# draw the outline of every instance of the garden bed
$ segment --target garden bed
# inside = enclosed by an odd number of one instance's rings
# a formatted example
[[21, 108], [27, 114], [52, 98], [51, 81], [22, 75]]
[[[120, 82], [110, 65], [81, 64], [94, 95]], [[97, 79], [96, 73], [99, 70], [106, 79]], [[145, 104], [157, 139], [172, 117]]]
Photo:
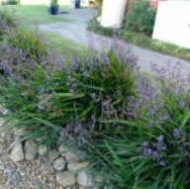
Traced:
[[[91, 51], [81, 57], [75, 54], [64, 62], [60, 59], [61, 67], [56, 67], [57, 57], [52, 56], [37, 33], [16, 26], [8, 19], [0, 19], [6, 27], [2, 31], [2, 36], [0, 56], [0, 76], [1, 80], [0, 91], [0, 103], [7, 111], [1, 114], [1, 118], [5, 121], [4, 128], [11, 128], [13, 132], [22, 128], [22, 135], [19, 139], [19, 150], [24, 146], [26, 154], [30, 142], [34, 148], [35, 144], [31, 140], [38, 144], [54, 149], [58, 149], [62, 143], [61, 139], [75, 145], [79, 151], [85, 152], [85, 159], [81, 163], [87, 163], [100, 184], [98, 187], [102, 188], [102, 185], [108, 188], [125, 189], [127, 187], [136, 189], [143, 188], [153, 189], [158, 188], [186, 189], [190, 184], [189, 178], [190, 158], [189, 136], [190, 116], [190, 101], [189, 91], [179, 77], [173, 71], [170, 75], [162, 69], [154, 68], [157, 75], [152, 80], [139, 72], [133, 57], [119, 48], [114, 48], [106, 53]], [[64, 160], [69, 161], [72, 156], [68, 157], [62, 153], [52, 161], [54, 166], [68, 171], [72, 168], [66, 167]], [[57, 176], [60, 183], [64, 177], [72, 178], [71, 183], [79, 182], [78, 177], [87, 182], [86, 177], [77, 173], [77, 181], [73, 175], [61, 173]]]

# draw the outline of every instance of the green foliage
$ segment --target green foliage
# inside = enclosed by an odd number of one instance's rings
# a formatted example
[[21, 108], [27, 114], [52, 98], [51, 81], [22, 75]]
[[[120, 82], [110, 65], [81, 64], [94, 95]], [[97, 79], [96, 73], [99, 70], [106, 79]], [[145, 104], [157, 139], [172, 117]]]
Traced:
[[[0, 52], [0, 72], [1, 76], [3, 76], [7, 78], [10, 78], [16, 81], [16, 80], [21, 82], [21, 81], [25, 79], [29, 76], [27, 72], [28, 69], [34, 69], [35, 61], [28, 58], [26, 56], [23, 52], [18, 49], [13, 47], [6, 43], [1, 43], [0, 46], [1, 51]], [[10, 55], [11, 52], [11, 57]]]
[[[190, 114], [189, 101], [190, 97], [188, 92], [179, 91], [176, 93], [177, 88], [172, 88], [172, 91], [170, 86], [170, 91], [164, 89], [163, 96], [163, 106], [159, 110], [159, 112], [156, 112], [151, 115], [151, 118], [153, 122], [152, 128], [146, 129], [144, 132], [144, 140], [141, 144], [139, 149], [139, 153], [140, 157], [135, 163], [136, 171], [135, 169], [135, 174], [139, 179], [138, 184], [141, 185], [147, 186], [150, 188], [172, 188], [176, 189], [180, 188], [183, 189], [188, 188], [189, 184], [189, 179], [188, 179], [190, 175], [188, 169], [190, 165], [189, 162], [189, 155], [190, 145], [189, 147], [190, 138], [189, 134]], [[147, 124], [145, 122], [143, 125]]]
[[155, 9], [149, 6], [149, 2], [144, 0], [142, 1], [136, 1], [132, 2], [130, 8], [129, 6], [129, 11], [125, 19], [124, 26], [124, 30], [131, 31], [139, 33], [142, 33], [149, 36], [152, 34], [154, 26], [156, 11]]
[[[0, 43], [0, 75], [5, 76], [3, 77], [11, 79], [10, 78], [16, 82], [24, 82], [28, 79], [30, 78], [30, 74], [28, 73], [29, 69], [30, 71], [34, 71], [35, 67], [35, 63], [40, 65], [47, 70], [52, 71], [52, 70], [61, 68], [63, 65], [60, 59], [55, 59], [56, 56], [52, 55], [46, 48], [41, 40], [40, 35], [34, 32], [29, 32], [26, 30], [17, 29], [17, 30], [9, 32], [8, 31], [6, 36], [5, 37], [4, 41]], [[52, 45], [55, 45], [56, 41], [52, 41]], [[49, 36], [45, 36], [46, 38]]]
[[102, 3], [104, 1], [102, 0], [94, 0], [98, 3]]
[[[14, 17], [16, 17], [19, 22], [20, 25], [26, 28], [28, 28], [29, 25], [35, 25], [49, 23], [53, 23], [58, 22], [60, 23], [65, 22], [69, 22], [71, 21], [67, 18], [63, 17], [63, 15], [62, 14], [55, 16], [57, 17], [52, 17], [51, 15], [47, 14], [47, 6], [45, 5], [27, 5], [21, 6], [14, 5], [10, 6], [0, 6], [0, 11], [5, 11], [5, 10], [11, 14], [11, 16], [14, 12]], [[67, 7], [61, 6], [61, 9], [67, 11]]]
[[3, 35], [9, 30], [14, 29], [17, 27], [17, 24], [13, 16], [9, 13], [4, 11], [0, 11], [0, 39], [3, 39]]
[[58, 0], [51, 0], [51, 6], [57, 6], [58, 4]]
[[24, 29], [19, 28], [12, 33], [10, 33], [8, 39], [8, 43], [14, 47], [19, 49], [23, 51], [25, 53], [27, 57], [33, 59], [37, 61], [39, 61], [41, 57], [47, 54], [47, 51], [44, 44], [43, 43], [40, 35], [33, 31], [31, 31]]
[[121, 37], [127, 42], [143, 47], [149, 49], [166, 54], [177, 57], [182, 59], [189, 60], [190, 60], [189, 49], [183, 48], [176, 45], [171, 44], [167, 43], [152, 39], [147, 36], [137, 33], [130, 32], [124, 31], [121, 32]]
[[189, 171], [190, 163], [190, 137], [189, 133], [190, 119], [190, 99], [189, 92], [182, 87], [183, 84], [179, 85], [175, 82], [171, 82], [161, 79], [161, 94], [150, 104], [151, 100], [139, 118], [132, 121], [122, 120], [115, 121], [119, 124], [122, 131], [118, 135], [110, 136], [98, 143], [94, 148], [94, 152], [98, 157], [104, 161], [104, 165], [107, 165], [107, 173], [109, 172], [108, 178], [113, 181], [110, 183], [115, 183], [115, 188], [119, 188], [123, 189], [127, 188], [142, 189], [147, 188], [151, 189], [160, 188], [166, 189], [170, 188], [175, 189], [187, 189], [190, 183], [188, 179], [190, 175]]
[[[104, 134], [102, 133], [109, 133], [115, 129], [112, 125], [104, 124], [102, 123], [109, 119], [127, 117], [126, 107], [128, 103], [129, 98], [135, 96], [133, 69], [129, 62], [124, 61], [121, 57], [113, 52], [111, 52], [107, 55], [97, 56], [91, 55], [82, 59], [74, 59], [73, 62], [69, 63], [70, 66], [62, 70], [53, 71], [49, 74], [37, 64], [35, 66], [31, 71], [26, 69], [28, 78], [22, 82], [16, 82], [11, 78], [3, 80], [0, 89], [1, 96], [0, 103], [4, 104], [5, 108], [9, 110], [9, 114], [6, 115], [8, 119], [17, 121], [15, 126], [22, 126], [26, 127], [30, 136], [41, 136], [42, 140], [49, 145], [56, 143], [62, 132], [71, 134], [80, 139], [86, 136], [86, 140], [91, 136], [98, 137]], [[52, 133], [50, 141], [50, 133]]]
[[97, 20], [100, 15], [101, 11], [99, 11], [97, 15], [96, 15], [88, 22], [87, 29], [94, 32], [108, 36], [113, 36], [116, 32], [117, 34], [119, 30], [118, 29], [106, 28], [101, 27], [100, 23], [97, 21]]
[[[135, 95], [134, 86], [134, 79], [131, 70], [130, 66], [126, 67], [112, 51], [107, 55], [109, 56], [103, 55], [105, 57], [90, 57], [86, 60], [75, 60], [70, 68], [64, 72], [56, 74], [53, 78], [53, 82], [56, 82], [58, 88], [55, 87], [54, 90], [58, 96], [55, 95], [55, 102], [60, 110], [64, 110], [66, 108], [61, 106], [61, 104], [65, 106], [64, 103], [65, 99], [58, 93], [62, 92], [70, 92], [76, 94], [77, 98], [72, 100], [70, 110], [75, 106], [73, 112], [69, 111], [68, 116], [70, 120], [75, 118], [75, 121], [84, 121], [88, 120], [96, 124], [96, 122], [100, 122], [101, 120], [108, 119], [121, 116], [121, 111], [126, 107], [127, 103], [128, 97]], [[95, 129], [96, 131], [101, 130], [101, 128], [97, 125]], [[67, 112], [62, 112], [67, 118]], [[66, 91], [65, 91], [64, 84], [66, 84]], [[56, 84], [52, 84], [53, 86]], [[59, 103], [63, 101], [63, 103]]]
[[[155, 189], [159, 188], [164, 189], [187, 189], [190, 185], [189, 181], [190, 155], [190, 138], [189, 134], [190, 114], [190, 96], [182, 87], [170, 82], [169, 85], [161, 76], [157, 81], [161, 88], [159, 98], [153, 98], [149, 93], [141, 94], [137, 94], [137, 91], [149, 91], [143, 83], [140, 90], [136, 89], [138, 82], [134, 74], [135, 69], [130, 57], [124, 57], [121, 51], [117, 52], [111, 51], [107, 54], [97, 54], [93, 52], [87, 56], [80, 58], [73, 56], [71, 61], [65, 61], [65, 68], [50, 71], [43, 68], [48, 65], [43, 66], [43, 61], [48, 62], [47, 52], [39, 37], [35, 33], [17, 29], [12, 35], [8, 37], [8, 42], [0, 46], [0, 78], [1, 82], [0, 89], [0, 104], [8, 110], [6, 114], [1, 115], [7, 122], [7, 126], [18, 127], [24, 127], [26, 130], [26, 137], [35, 139], [40, 138], [42, 143], [51, 146], [56, 145], [60, 137], [67, 139], [72, 137], [77, 141], [80, 148], [84, 149], [103, 179], [104, 183], [108, 188], [131, 189]], [[144, 38], [140, 38], [140, 42], [148, 46], [152, 46], [153, 42], [149, 40], [144, 42]], [[135, 35], [127, 33], [131, 40]], [[139, 78], [143, 82], [143, 78]], [[156, 92], [152, 88], [151, 91]]]
[[42, 143], [46, 143], [48, 145], [52, 145], [56, 143], [55, 136], [56, 131], [57, 133], [56, 127], [57, 126], [53, 127], [49, 124], [45, 124], [41, 121], [42, 117], [44, 119], [48, 116], [47, 111], [41, 113], [40, 104], [41, 101], [45, 101], [49, 95], [43, 95], [44, 88], [48, 82], [47, 76], [45, 72], [37, 63], [34, 70], [26, 70], [28, 75], [28, 79], [21, 82], [17, 82], [11, 78], [5, 78], [1, 77], [1, 81], [2, 85], [1, 84], [0, 90], [1, 96], [0, 101], [8, 111], [8, 113], [2, 117], [7, 121], [7, 126], [11, 126], [12, 128], [17, 127], [24, 127], [26, 130], [26, 137], [35, 139], [40, 138]]
[[98, 7], [102, 5], [103, 4], [103, 0], [95, 0], [95, 1], [98, 6]]
[[8, 0], [4, 2], [3, 1], [3, 5], [16, 5], [20, 2], [17, 0]]

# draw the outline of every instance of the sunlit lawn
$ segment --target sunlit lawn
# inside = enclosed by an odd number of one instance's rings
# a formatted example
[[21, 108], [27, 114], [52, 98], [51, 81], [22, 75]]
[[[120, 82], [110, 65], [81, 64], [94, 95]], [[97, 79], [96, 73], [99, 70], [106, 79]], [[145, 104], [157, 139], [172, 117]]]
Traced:
[[[22, 5], [21, 6], [17, 5], [0, 5], [0, 10], [7, 11], [14, 15], [15, 17], [19, 19], [21, 25], [25, 26], [29, 24], [40, 24], [44, 23], [63, 22], [69, 22], [69, 20], [65, 18], [63, 14], [57, 15], [53, 15], [53, 16], [48, 14], [48, 7], [44, 5]], [[67, 11], [67, 7], [60, 7], [60, 10], [63, 11]]]
[[82, 56], [86, 54], [87, 52], [87, 50], [83, 45], [77, 44], [74, 42], [72, 42], [72, 41], [52, 33], [45, 32], [44, 31], [43, 36], [46, 41], [48, 48], [50, 49], [57, 54], [62, 58], [68, 58], [74, 55], [75, 56]]
[[[14, 15], [19, 25], [28, 29], [29, 27], [34, 26], [40, 24], [44, 24], [62, 22], [72, 22], [72, 21], [65, 18], [63, 14], [57, 15], [49, 15], [48, 12], [48, 7], [46, 6], [24, 5], [18, 6], [20, 5], [0, 5], [0, 10], [5, 11], [7, 11]], [[47, 47], [53, 52], [59, 55], [63, 58], [67, 58], [75, 52], [75, 56], [76, 54], [80, 56], [84, 55], [87, 52], [85, 47], [72, 41], [57, 35], [48, 32], [40, 31], [40, 32], [47, 43]], [[60, 7], [61, 12], [62, 11], [66, 11], [69, 9], [66, 7]]]

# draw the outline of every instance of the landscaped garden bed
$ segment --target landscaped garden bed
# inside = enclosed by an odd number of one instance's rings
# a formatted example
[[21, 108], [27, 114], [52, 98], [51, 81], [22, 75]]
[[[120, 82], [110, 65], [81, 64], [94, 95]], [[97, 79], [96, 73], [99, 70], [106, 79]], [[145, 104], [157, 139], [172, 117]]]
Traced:
[[[118, 48], [114, 48], [106, 53], [90, 51], [82, 56], [74, 54], [64, 62], [59, 58], [59, 68], [57, 64], [57, 54], [55, 57], [50, 53], [37, 33], [19, 27], [9, 23], [15, 22], [8, 17], [2, 19], [0, 14], [0, 22], [5, 26], [1, 33], [0, 52], [0, 104], [2, 108], [1, 117], [4, 121], [3, 128], [10, 128], [12, 133], [10, 140], [14, 145], [10, 147], [10, 159], [16, 162], [21, 160], [30, 161], [38, 157], [42, 161], [47, 156], [51, 165], [44, 174], [52, 173], [61, 187], [102, 188], [118, 189], [134, 188], [132, 189], [158, 188], [187, 189], [189, 185], [190, 150], [189, 145], [189, 129], [190, 119], [189, 92], [187, 88], [174, 73], [165, 75], [163, 70], [155, 68], [157, 75], [150, 80], [147, 75], [143, 75], [137, 68], [135, 60], [126, 52]], [[77, 149], [74, 154], [67, 148], [72, 144]], [[15, 158], [15, 152], [19, 151], [21, 156]]]

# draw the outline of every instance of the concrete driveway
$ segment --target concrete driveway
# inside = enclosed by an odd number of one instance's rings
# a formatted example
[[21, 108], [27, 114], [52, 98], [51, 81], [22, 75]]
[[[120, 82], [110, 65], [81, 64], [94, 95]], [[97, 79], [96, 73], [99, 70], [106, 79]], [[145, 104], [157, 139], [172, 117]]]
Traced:
[[110, 38], [98, 35], [94, 33], [90, 32], [86, 30], [87, 23], [97, 12], [93, 9], [75, 9], [73, 10], [69, 10], [67, 14], [63, 14], [63, 18], [64, 17], [70, 20], [70, 22], [47, 24], [39, 25], [39, 30], [51, 32], [61, 36], [81, 45], [90, 46], [96, 49], [101, 50], [109, 50], [112, 45], [116, 43], [123, 49], [128, 50], [130, 49], [130, 53], [137, 57], [137, 62], [140, 68], [141, 69], [146, 72], [153, 72], [152, 67], [155, 64], [158, 68], [162, 68], [170, 72], [177, 66], [178, 69], [177, 72], [181, 72], [181, 76], [187, 81], [190, 74], [190, 62], [173, 57], [165, 55], [135, 46], [121, 41]]

